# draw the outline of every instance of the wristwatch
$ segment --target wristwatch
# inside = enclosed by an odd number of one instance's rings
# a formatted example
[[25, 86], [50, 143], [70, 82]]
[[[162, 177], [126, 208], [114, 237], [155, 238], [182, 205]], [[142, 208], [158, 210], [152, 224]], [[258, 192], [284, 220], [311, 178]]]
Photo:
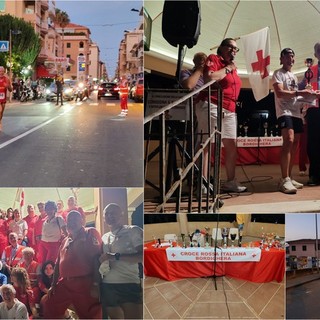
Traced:
[[228, 74], [232, 72], [226, 67], [225, 68], [225, 73]]
[[115, 253], [115, 260], [119, 261], [120, 259], [120, 253]]

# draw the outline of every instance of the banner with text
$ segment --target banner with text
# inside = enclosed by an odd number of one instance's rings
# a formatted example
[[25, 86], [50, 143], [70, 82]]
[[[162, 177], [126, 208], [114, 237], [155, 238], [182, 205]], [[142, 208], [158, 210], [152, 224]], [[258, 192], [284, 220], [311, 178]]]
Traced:
[[166, 252], [168, 261], [188, 261], [207, 262], [211, 262], [215, 261], [220, 262], [259, 262], [261, 258], [261, 248], [247, 248], [239, 247], [222, 249], [220, 248], [216, 250], [216, 253], [214, 248], [188, 248], [174, 247], [166, 248]]
[[282, 146], [283, 142], [283, 140], [281, 136], [276, 136], [274, 137], [238, 137], [237, 140], [237, 146], [240, 147], [258, 147], [258, 145], [261, 147], [275, 147]]

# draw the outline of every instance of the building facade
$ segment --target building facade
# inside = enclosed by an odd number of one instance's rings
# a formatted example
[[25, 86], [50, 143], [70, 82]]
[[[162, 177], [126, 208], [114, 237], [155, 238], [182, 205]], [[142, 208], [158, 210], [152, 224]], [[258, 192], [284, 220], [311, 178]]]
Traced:
[[[130, 81], [136, 80], [141, 77], [143, 77], [143, 53], [144, 55], [143, 46], [143, 24], [144, 23], [140, 22], [139, 27], [131, 31], [125, 30], [124, 37], [121, 41], [119, 45], [118, 65], [115, 76], [120, 79], [122, 76], [126, 76]], [[142, 9], [139, 14], [142, 18]]]
[[53, 77], [59, 72], [63, 72], [65, 78], [85, 80], [94, 78], [99, 79], [107, 77], [105, 65], [100, 59], [100, 51], [98, 45], [92, 42], [90, 38], [91, 31], [87, 27], [71, 23], [66, 26], [62, 33], [62, 28], [55, 23], [56, 0], [39, 0], [7, 1], [0, 1], [0, 14], [8, 14], [24, 20], [31, 23], [36, 33], [39, 34], [41, 41], [41, 51], [36, 61], [33, 78]]
[[[316, 240], [314, 239], [300, 239], [298, 240], [288, 241], [288, 246], [285, 252], [289, 255], [300, 257], [298, 256], [304, 256], [315, 257], [317, 253], [316, 250]], [[318, 247], [318, 251], [320, 248], [320, 242], [319, 240]]]

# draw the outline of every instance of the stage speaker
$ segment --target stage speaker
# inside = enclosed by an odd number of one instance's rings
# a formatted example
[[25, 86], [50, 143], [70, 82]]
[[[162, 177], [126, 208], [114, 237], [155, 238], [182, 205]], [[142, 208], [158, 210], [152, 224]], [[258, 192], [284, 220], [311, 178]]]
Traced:
[[165, 0], [163, 9], [162, 20], [162, 34], [166, 41], [173, 46], [182, 45], [182, 46], [186, 45], [189, 49], [190, 48], [197, 44], [198, 38], [200, 34], [201, 15], [200, 10], [200, 1], [179, 1]]

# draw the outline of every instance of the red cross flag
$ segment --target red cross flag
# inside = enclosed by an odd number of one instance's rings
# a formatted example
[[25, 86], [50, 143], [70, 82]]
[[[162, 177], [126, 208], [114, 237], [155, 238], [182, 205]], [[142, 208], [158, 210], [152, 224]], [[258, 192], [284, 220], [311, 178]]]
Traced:
[[249, 81], [251, 85], [255, 99], [258, 101], [266, 97], [269, 93], [269, 77], [270, 55], [270, 37], [269, 26], [253, 33], [240, 37], [239, 45], [242, 46], [245, 58], [247, 70], [249, 77]]
[[25, 195], [24, 188], [18, 188], [16, 194], [16, 196], [15, 201], [19, 203], [19, 207], [21, 215], [22, 216], [23, 214], [25, 202]]

